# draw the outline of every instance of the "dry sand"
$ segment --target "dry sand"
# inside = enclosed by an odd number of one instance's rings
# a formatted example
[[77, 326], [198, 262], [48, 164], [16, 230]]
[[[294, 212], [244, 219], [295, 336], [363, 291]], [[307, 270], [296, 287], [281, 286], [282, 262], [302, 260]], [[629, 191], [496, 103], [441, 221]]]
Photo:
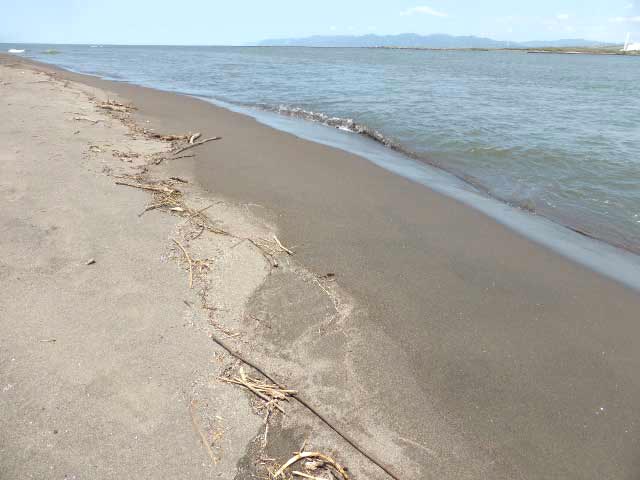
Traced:
[[[3, 337], [0, 378], [9, 415], [3, 416], [0, 456], [10, 459], [8, 478], [42, 475], [45, 468], [103, 478], [118, 474], [150, 478], [161, 472], [179, 477], [250, 478], [257, 458], [272, 457], [280, 463], [307, 438], [351, 467], [355, 478], [389, 478], [296, 404], [285, 418], [275, 418], [266, 452], [259, 451], [262, 420], [250, 415], [249, 396], [210, 380], [233, 363], [226, 357], [210, 362], [223, 353], [207, 340], [208, 333], [222, 335], [216, 324], [243, 335], [232, 341], [235, 347], [294, 388], [329, 419], [404, 478], [638, 478], [639, 466], [640, 352], [633, 343], [639, 334], [640, 295], [543, 249], [467, 207], [369, 164], [363, 159], [265, 127], [248, 118], [187, 97], [55, 71], [60, 83], [24, 81], [34, 72], [2, 68], [2, 115], [12, 121], [2, 124], [2, 190], [11, 207], [3, 210], [2, 278], [11, 293], [1, 301]], [[281, 253], [275, 270], [252, 245], [210, 235], [188, 244], [198, 258], [212, 258], [206, 288], [214, 310], [211, 316], [185, 306], [184, 299], [197, 306], [199, 299], [185, 284], [185, 270], [171, 238], [185, 234], [181, 219], [153, 211], [137, 217], [149, 196], [114, 184], [101, 170], [123, 166], [108, 150], [154, 151], [167, 146], [125, 136], [127, 129], [113, 120], [83, 125], [72, 119], [77, 111], [99, 118], [78, 84], [63, 85], [66, 79], [114, 92], [137, 106], [136, 122], [165, 133], [202, 132], [204, 136], [222, 135], [223, 139], [194, 149], [195, 157], [166, 162], [149, 170], [155, 178], [185, 177], [196, 205], [207, 205], [213, 191], [220, 200], [207, 212], [238, 237], [267, 238], [280, 227], [279, 237], [297, 252], [293, 258]], [[216, 414], [226, 421], [220, 464], [213, 466], [192, 427], [188, 407], [195, 398], [199, 407], [196, 425], [216, 438]], [[58, 421], [68, 424], [70, 444], [60, 442]], [[88, 152], [89, 145], [110, 145], [102, 152]], [[63, 349], [63, 336], [70, 337], [73, 348]], [[84, 266], [85, 257], [96, 257], [96, 265]], [[60, 337], [54, 344], [38, 341], [46, 337]], [[99, 385], [85, 398], [92, 381]]]
[[[0, 276], [2, 280], [0, 360], [0, 478], [244, 478], [285, 462], [303, 443], [330, 451], [363, 477], [377, 478], [367, 463], [300, 405], [287, 405], [287, 420], [275, 411], [270, 416], [270, 433], [263, 453], [266, 411], [243, 389], [218, 381], [221, 375], [237, 374], [240, 363], [210, 339], [219, 337], [237, 349], [259, 349], [259, 339], [240, 331], [248, 300], [269, 275], [274, 261], [252, 243], [265, 244], [280, 257], [270, 226], [248, 218], [242, 208], [208, 196], [188, 183], [173, 180], [171, 188], [180, 188], [189, 207], [203, 210], [230, 235], [220, 235], [195, 227], [178, 212], [143, 211], [156, 201], [146, 191], [117, 184], [169, 178], [154, 162], [165, 155], [170, 145], [134, 132], [95, 105], [110, 98], [103, 92], [26, 69], [0, 67], [1, 113], [0, 189], [4, 205], [0, 214]], [[193, 262], [194, 288], [189, 288], [188, 264], [180, 247], [185, 247]], [[318, 298], [317, 312], [330, 308], [326, 299]], [[278, 373], [281, 380], [287, 380], [286, 370]], [[311, 276], [299, 268], [296, 275]]]

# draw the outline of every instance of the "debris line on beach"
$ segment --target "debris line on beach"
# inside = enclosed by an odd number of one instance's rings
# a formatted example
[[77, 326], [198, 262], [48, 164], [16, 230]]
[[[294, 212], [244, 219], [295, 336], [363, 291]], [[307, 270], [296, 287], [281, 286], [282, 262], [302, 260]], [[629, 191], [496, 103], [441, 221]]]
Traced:
[[192, 139], [189, 140], [189, 144], [173, 152], [172, 151], [173, 156], [179, 155], [181, 153], [192, 148], [197, 147], [212, 141], [220, 140], [223, 137], [215, 136], [217, 137], [212, 137], [196, 142], [192, 141]]
[[[311, 472], [323, 468], [329, 468], [332, 472], [337, 472], [343, 480], [349, 480], [349, 477], [344, 467], [337, 463], [334, 459], [327, 455], [319, 452], [298, 452], [281, 466], [273, 475], [273, 479], [281, 478], [288, 468], [304, 459], [310, 459], [310, 461], [305, 462], [304, 467]], [[311, 479], [318, 478], [308, 473], [297, 471], [292, 471], [293, 475]]]
[[99, 102], [98, 107], [104, 110], [121, 113], [130, 113], [131, 110], [135, 110], [135, 107], [131, 105], [126, 105], [122, 103], [112, 100], [108, 100], [100, 103]]
[[240, 367], [239, 372], [239, 376], [229, 377], [219, 377], [219, 380], [223, 382], [243, 386], [252, 392], [265, 402], [264, 407], [271, 411], [272, 407], [278, 409], [281, 413], [285, 413], [284, 409], [279, 405], [278, 401], [288, 401], [288, 398], [296, 395], [298, 391], [287, 389], [278, 385], [266, 383], [260, 380], [250, 377], [244, 372], [244, 368]]
[[153, 203], [147, 205], [139, 215], [143, 215], [150, 210], [161, 209], [173, 214], [177, 214], [189, 220], [198, 231], [197, 237], [201, 235], [205, 230], [215, 234], [236, 238], [241, 241], [247, 241], [256, 247], [262, 254], [272, 267], [277, 268], [279, 264], [276, 258], [278, 254], [283, 253], [293, 255], [292, 251], [284, 246], [274, 235], [274, 241], [259, 238], [239, 237], [217, 226], [205, 213], [212, 205], [199, 209], [192, 208], [185, 203], [183, 193], [178, 189], [174, 187], [175, 182], [183, 183], [178, 180], [144, 181], [138, 177], [125, 175], [115, 182], [118, 185], [141, 189], [152, 192], [154, 196]]

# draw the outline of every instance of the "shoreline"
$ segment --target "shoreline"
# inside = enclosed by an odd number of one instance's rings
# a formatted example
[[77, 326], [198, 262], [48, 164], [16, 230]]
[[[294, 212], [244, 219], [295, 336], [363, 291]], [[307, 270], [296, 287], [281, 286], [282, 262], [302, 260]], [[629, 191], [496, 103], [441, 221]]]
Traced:
[[[332, 125], [313, 119], [234, 104], [185, 92], [157, 89], [171, 94], [188, 96], [210, 103], [218, 107], [251, 117], [268, 126], [300, 137], [306, 140], [334, 147], [365, 158], [374, 164], [396, 174], [400, 175], [479, 211], [523, 236], [569, 259], [636, 290], [640, 291], [640, 247], [614, 241], [603, 237], [567, 220], [571, 215], [553, 216], [544, 211], [534, 211], [490, 193], [487, 188], [467, 176], [430, 161], [402, 146], [389, 141], [378, 132], [364, 125], [356, 124], [360, 128], [365, 128], [366, 132], [356, 131], [345, 132]], [[156, 87], [137, 84], [125, 79], [107, 78], [97, 73], [86, 73], [25, 57], [11, 57], [82, 76], [93, 77], [104, 81], [156, 89]], [[311, 123], [334, 130], [335, 135], [320, 132], [317, 136], [310, 134], [308, 128], [294, 122]], [[391, 151], [386, 154], [367, 147], [369, 141]], [[270, 118], [271, 115], [293, 119], [293, 124]], [[339, 138], [343, 135], [354, 135], [359, 138], [354, 141]], [[416, 162], [419, 166], [412, 166], [410, 162]]]
[[[364, 158], [373, 164], [394, 174], [410, 180], [479, 212], [527, 239], [564, 257], [640, 292], [640, 254], [634, 249], [606, 241], [585, 231], [516, 205], [489, 194], [486, 190], [465, 178], [400, 149], [395, 148], [367, 135], [362, 137], [356, 132], [343, 132], [329, 125], [276, 113], [239, 106], [214, 99], [176, 92], [168, 92], [201, 100], [221, 108], [250, 117], [267, 126], [296, 136], [302, 139], [335, 148]], [[342, 135], [357, 135], [354, 142]], [[304, 124], [318, 125], [319, 129], [309, 126]], [[327, 132], [322, 132], [322, 128], [328, 128]], [[366, 146], [371, 142], [373, 147]]]
[[[354, 307], [337, 320], [328, 323], [318, 339], [324, 347], [304, 352], [292, 349], [319, 320], [313, 313], [303, 317], [285, 312], [269, 317], [273, 325], [260, 331], [274, 346], [269, 353], [281, 361], [334, 365], [316, 379], [306, 378], [304, 367], [296, 379], [331, 407], [360, 439], [369, 439], [377, 453], [412, 457], [412, 479], [437, 474], [442, 478], [479, 477], [505, 478], [600, 477], [634, 478], [638, 434], [631, 426], [638, 417], [639, 387], [634, 379], [640, 360], [631, 340], [639, 334], [636, 317], [640, 299], [637, 294], [516, 234], [469, 207], [377, 167], [365, 159], [260, 125], [254, 120], [192, 98], [64, 72], [59, 76], [113, 91], [139, 107], [136, 119], [161, 132], [206, 131], [221, 135], [225, 141], [202, 146], [195, 157], [168, 164], [169, 174], [190, 174], [208, 190], [245, 206], [253, 214], [278, 224], [283, 242], [296, 250], [296, 258], [313, 272], [335, 274], [340, 287], [354, 297]], [[251, 303], [260, 312], [269, 312], [270, 302], [283, 302], [278, 293], [285, 274], [273, 276]], [[345, 354], [344, 370], [335, 370], [335, 362]], [[606, 420], [596, 416], [599, 407], [606, 408]], [[339, 392], [348, 392], [358, 398], [344, 398]], [[427, 449], [415, 452], [414, 442]]]
[[[0, 461], [3, 478], [43, 477], [140, 478], [246, 478], [271, 474], [305, 442], [310, 459], [319, 456], [308, 449], [333, 456], [361, 478], [393, 478], [393, 468], [372, 454], [306, 393], [302, 381], [284, 407], [279, 396], [250, 389], [267, 381], [282, 390], [296, 368], [268, 356], [256, 362], [255, 352], [267, 347], [252, 323], [251, 298], [262, 290], [276, 268], [291, 277], [279, 285], [285, 296], [297, 295], [300, 287], [313, 296], [305, 306], [334, 317], [328, 300], [347, 302], [336, 286], [328, 284], [292, 261], [293, 253], [280, 243], [273, 226], [252, 216], [244, 208], [203, 191], [188, 177], [169, 177], [163, 164], [180, 158], [180, 153], [208, 143], [192, 134], [156, 135], [130, 118], [135, 106], [114, 100], [112, 93], [60, 78], [48, 69], [0, 67], [0, 86], [8, 102], [0, 107], [12, 119], [0, 129], [5, 148], [0, 154], [3, 177], [0, 188], [8, 197], [0, 219], [5, 234], [0, 269], [8, 288], [0, 302], [1, 324], [6, 331], [0, 351], [0, 384], [7, 408], [0, 421]], [[305, 287], [299, 282], [313, 278], [318, 287]], [[323, 368], [304, 368], [318, 376]], [[276, 305], [269, 313], [280, 314]]]

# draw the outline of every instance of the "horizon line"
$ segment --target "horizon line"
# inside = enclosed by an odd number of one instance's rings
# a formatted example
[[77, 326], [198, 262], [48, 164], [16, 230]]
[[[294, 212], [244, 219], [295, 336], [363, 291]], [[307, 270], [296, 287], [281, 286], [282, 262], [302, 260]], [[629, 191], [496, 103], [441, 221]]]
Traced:
[[[625, 44], [621, 42], [583, 38], [558, 38], [550, 40], [501, 40], [486, 36], [482, 36], [469, 34], [461, 35], [455, 35], [436, 32], [437, 33], [422, 34], [411, 32], [402, 32], [404, 33], [390, 34], [369, 33], [361, 34], [311, 34], [306, 36], [286, 37], [271, 37], [243, 44], [232, 43], [226, 44], [208, 44], [186, 43], [164, 44], [166, 43], [136, 43], [104, 42], [86, 42], [82, 41], [74, 42], [47, 42], [11, 41], [1, 40], [0, 44], [47, 45], [76, 45], [131, 46], [164, 46], [171, 47], [175, 46], [212, 47], [262, 47], [270, 45], [259, 45], [260, 43], [268, 41], [297, 40], [307, 39], [315, 37], [350, 38], [375, 37], [394, 37], [406, 35], [414, 35], [420, 37], [443, 36], [454, 38], [460, 38], [467, 37], [490, 40], [495, 42], [524, 44], [538, 42], [546, 42], [551, 43], [572, 40], [579, 40], [612, 45]], [[328, 47], [316, 46], [315, 48], [366, 48], [364, 47]], [[295, 45], [285, 45], [288, 46], [297, 46]]]

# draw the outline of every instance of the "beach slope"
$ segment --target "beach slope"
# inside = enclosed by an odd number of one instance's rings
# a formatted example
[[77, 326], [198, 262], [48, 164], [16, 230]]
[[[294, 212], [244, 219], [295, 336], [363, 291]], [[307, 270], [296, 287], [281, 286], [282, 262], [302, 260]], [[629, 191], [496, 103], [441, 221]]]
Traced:
[[[140, 462], [133, 444], [141, 427], [121, 430], [121, 440], [100, 451], [116, 414], [124, 426], [141, 417], [149, 423], [147, 441], [159, 441], [158, 452], [176, 443], [155, 431], [180, 418], [178, 431], [187, 437], [190, 404], [204, 405], [194, 394], [170, 397], [176, 385], [191, 385], [194, 369], [210, 360], [206, 334], [243, 333], [234, 347], [300, 391], [313, 408], [402, 478], [594, 478], [634, 479], [639, 474], [640, 352], [634, 345], [640, 333], [640, 295], [522, 237], [471, 208], [376, 167], [363, 158], [279, 132], [246, 117], [193, 98], [24, 64], [24, 68], [3, 69], [2, 115], [12, 121], [3, 124], [2, 190], [9, 203], [0, 213], [3, 229], [2, 276], [9, 293], [0, 304], [3, 316], [2, 384], [11, 409], [2, 426], [2, 453], [13, 458], [12, 472], [47, 468], [48, 462], [29, 463], [28, 451], [44, 452], [63, 430], [52, 424], [48, 408], [62, 406], [63, 418], [78, 435], [76, 450], [66, 448], [68, 465], [77, 464], [80, 446], [93, 441], [95, 462], [106, 468], [120, 455], [132, 461], [117, 463], [132, 468]], [[218, 201], [209, 213], [239, 238], [272, 238], [274, 231], [295, 256], [279, 250], [277, 268], [252, 247], [243, 252], [240, 274], [217, 270], [215, 315], [204, 320], [207, 330], [198, 335], [182, 327], [191, 310], [176, 292], [189, 293], [184, 271], [159, 261], [167, 255], [179, 261], [180, 250], [166, 251], [177, 232], [174, 218], [152, 211], [138, 218], [146, 200], [137, 190], [116, 193], [112, 178], [101, 178], [96, 163], [109, 157], [125, 138], [96, 138], [97, 124], [80, 127], [73, 119], [85, 101], [64, 87], [64, 81], [79, 82], [106, 98], [106, 90], [138, 108], [130, 114], [137, 124], [158, 132], [201, 132], [223, 138], [192, 150], [194, 156], [164, 163], [150, 171], [163, 178], [178, 177], [197, 185], [201, 206]], [[362, 478], [390, 478], [331, 433], [295, 415], [275, 425], [266, 453], [282, 461], [311, 435], [314, 445], [340, 455]], [[236, 434], [238, 479], [255, 473], [255, 450], [246, 449], [246, 440], [264, 433], [246, 401], [232, 403], [240, 413], [226, 412], [219, 417], [243, 419]], [[188, 464], [197, 478], [207, 453], [201, 448], [197, 455], [190, 449], [172, 468]], [[31, 69], [53, 71], [56, 92], [41, 77], [20, 81]], [[218, 243], [206, 247], [232, 254], [249, 243]], [[155, 412], [146, 407], [147, 397], [165, 398]], [[151, 348], [169, 341], [175, 346], [169, 351]], [[87, 418], [97, 421], [98, 430], [84, 428]], [[84, 115], [95, 121], [95, 108], [89, 105]], [[65, 337], [72, 339], [72, 347], [63, 348]], [[214, 396], [223, 390], [205, 389]]]

